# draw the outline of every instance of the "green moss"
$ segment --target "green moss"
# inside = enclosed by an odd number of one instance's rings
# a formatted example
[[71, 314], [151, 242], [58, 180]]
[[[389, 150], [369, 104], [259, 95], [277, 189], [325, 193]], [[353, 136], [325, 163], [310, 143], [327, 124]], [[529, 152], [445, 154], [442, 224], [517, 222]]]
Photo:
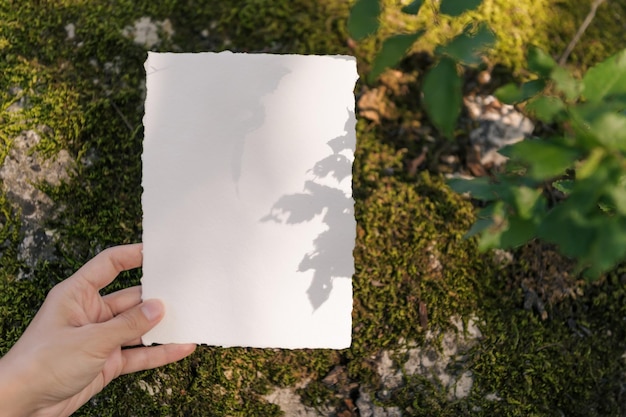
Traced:
[[[454, 316], [469, 316], [476, 308], [481, 295], [480, 283], [485, 275], [490, 273], [490, 266], [477, 253], [473, 242], [461, 239], [473, 219], [473, 208], [445, 186], [442, 178], [423, 173], [415, 179], [405, 178], [401, 166], [402, 152], [397, 152], [374, 139], [374, 132], [361, 131], [355, 166], [355, 185], [357, 228], [358, 237], [355, 250], [356, 272], [354, 279], [355, 302], [353, 346], [347, 354], [351, 361], [348, 366], [355, 377], [376, 384], [376, 379], [366, 360], [381, 349], [400, 345], [407, 341], [422, 341], [426, 331], [450, 328], [449, 319]], [[426, 306], [428, 317], [420, 317], [419, 304]], [[359, 129], [364, 128], [365, 123], [359, 122]]]
[[[361, 43], [357, 49], [357, 53], [366, 65], [371, 62], [383, 40], [391, 35], [403, 32], [411, 32], [421, 29], [427, 29], [413, 47], [414, 52], [433, 52], [435, 47], [445, 43], [462, 32], [464, 27], [475, 22], [486, 21], [497, 36], [497, 43], [487, 57], [490, 65], [501, 65], [517, 73], [525, 67], [527, 49], [529, 45], [536, 45], [558, 58], [565, 50], [590, 10], [592, 0], [561, 0], [557, 1], [541, 0], [484, 0], [479, 8], [454, 19], [437, 13], [437, 1], [425, 1], [417, 16], [411, 16], [401, 13], [398, 1], [383, 0], [382, 25], [377, 35]], [[596, 17], [579, 42], [568, 60], [568, 64], [581, 69], [600, 61], [626, 46], [623, 36], [623, 27], [621, 23], [626, 17], [626, 6], [621, 2], [607, 2], [598, 9]]]
[[[576, 46], [566, 63], [583, 74], [589, 66], [601, 61], [626, 47], [626, 40], [623, 34], [623, 23], [626, 18], [626, 3], [619, 1], [609, 1], [602, 4], [598, 9], [596, 15]], [[551, 51], [557, 56], [563, 52], [590, 11], [592, 0], [579, 1], [575, 0], [560, 0], [553, 3], [551, 16], [558, 24], [546, 25], [545, 30], [550, 52]]]
[[489, 404], [489, 409], [501, 415], [552, 415], [560, 411], [566, 415], [581, 416], [623, 415], [626, 410], [620, 398], [622, 376], [625, 365], [623, 356], [626, 346], [623, 319], [626, 284], [623, 279], [623, 271], [617, 271], [600, 284], [587, 286], [583, 297], [563, 302], [551, 309], [549, 321], [541, 321], [537, 316], [519, 309], [519, 291], [500, 298], [497, 310], [491, 305], [485, 306], [488, 313], [486, 338], [474, 354], [474, 369], [478, 377], [479, 391], [497, 393], [503, 400]]

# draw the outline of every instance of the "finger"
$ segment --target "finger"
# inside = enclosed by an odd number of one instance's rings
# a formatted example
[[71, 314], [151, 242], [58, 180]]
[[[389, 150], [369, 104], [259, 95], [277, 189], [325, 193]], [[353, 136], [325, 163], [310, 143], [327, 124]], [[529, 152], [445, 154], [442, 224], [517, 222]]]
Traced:
[[164, 314], [164, 307], [161, 301], [156, 299], [150, 299], [125, 311], [105, 322], [98, 324], [99, 328], [98, 331], [102, 338], [101, 342], [103, 343], [111, 350], [115, 349], [139, 338], [158, 323], [162, 318]]
[[84, 279], [99, 290], [111, 283], [117, 276], [120, 272], [141, 266], [143, 257], [142, 252], [143, 244], [139, 244], [125, 245], [108, 248], [97, 255], [77, 271], [75, 275]]
[[143, 346], [142, 339], [141, 337], [134, 339], [123, 344], [122, 347], [134, 347]]
[[122, 374], [125, 374], [150, 369], [168, 364], [182, 359], [195, 351], [196, 344], [167, 344], [156, 346], [135, 348], [123, 350], [122, 353], [124, 360]]
[[110, 310], [113, 316], [116, 316], [140, 303], [141, 301], [141, 286], [136, 286], [128, 288], [101, 297]]

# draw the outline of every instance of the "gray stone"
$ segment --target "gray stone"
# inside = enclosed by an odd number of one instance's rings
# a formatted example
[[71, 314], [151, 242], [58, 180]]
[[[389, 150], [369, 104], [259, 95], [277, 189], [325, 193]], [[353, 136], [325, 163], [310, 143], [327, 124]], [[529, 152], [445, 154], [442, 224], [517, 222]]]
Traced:
[[122, 30], [122, 34], [126, 37], [133, 39], [134, 43], [150, 49], [160, 44], [162, 40], [160, 34], [168, 39], [172, 37], [175, 33], [170, 19], [166, 19], [162, 21], [154, 21], [149, 17], [141, 17], [134, 22], [133, 26], [127, 26]]
[[359, 417], [401, 417], [402, 415], [401, 410], [397, 407], [382, 407], [377, 405], [373, 403], [371, 395], [361, 387], [359, 391], [359, 396], [356, 401], [356, 405], [359, 411]]
[[301, 402], [301, 398], [295, 391], [297, 388], [305, 386], [309, 381], [304, 381], [295, 387], [281, 388], [277, 388], [271, 393], [263, 397], [272, 404], [278, 405], [283, 412], [285, 416], [302, 417], [317, 417], [321, 415], [328, 415], [329, 410], [321, 410], [322, 414], [315, 409], [306, 406]]
[[473, 146], [477, 148], [481, 156], [481, 164], [488, 166], [499, 166], [508, 159], [497, 152], [504, 146], [513, 144], [523, 140], [531, 134], [534, 129], [534, 124], [526, 117], [511, 105], [500, 103], [494, 96], [471, 96], [464, 99], [465, 105], [471, 118], [478, 122], [478, 126], [470, 132], [470, 140]]
[[38, 184], [46, 184], [56, 186], [69, 179], [69, 173], [73, 170], [74, 162], [68, 152], [63, 150], [51, 158], [46, 158], [34, 149], [41, 139], [37, 132], [31, 130], [24, 132], [13, 140], [12, 146], [0, 169], [0, 175], [3, 191], [15, 209], [20, 212], [22, 221], [21, 230], [22, 241], [19, 246], [18, 259], [25, 264], [26, 269], [21, 271], [18, 278], [30, 278], [32, 271], [40, 261], [52, 261], [56, 259], [54, 245], [56, 234], [54, 230], [46, 228], [46, 222], [54, 217], [56, 209], [55, 204], [49, 196], [38, 188]]

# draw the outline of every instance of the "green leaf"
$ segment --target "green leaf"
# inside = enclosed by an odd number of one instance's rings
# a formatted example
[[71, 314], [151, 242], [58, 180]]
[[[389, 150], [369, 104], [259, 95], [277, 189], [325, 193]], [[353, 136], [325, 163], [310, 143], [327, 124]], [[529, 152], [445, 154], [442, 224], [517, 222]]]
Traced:
[[482, 3], [482, 0], [441, 0], [440, 11], [441, 13], [446, 14], [453, 17], [458, 16], [467, 11], [475, 9]]
[[452, 59], [445, 57], [440, 60], [438, 64], [429, 71], [424, 78], [422, 89], [423, 95], [422, 103], [433, 124], [449, 139], [453, 138], [457, 120], [460, 113], [462, 101], [462, 81], [457, 71], [456, 64]]
[[497, 99], [505, 103], [509, 104], [517, 102], [521, 94], [521, 90], [519, 86], [515, 83], [509, 83], [502, 86], [495, 90], [494, 94]]
[[523, 219], [516, 216], [505, 217], [505, 211], [504, 204], [498, 202], [489, 207], [491, 210], [491, 224], [482, 230], [481, 237], [478, 244], [479, 249], [483, 251], [488, 249], [497, 248], [502, 248], [504, 249], [516, 247], [523, 244], [536, 236], [536, 224], [534, 220]]
[[590, 102], [573, 107], [570, 111], [573, 120], [578, 121], [581, 125], [579, 137], [589, 136], [599, 145], [614, 150], [626, 151], [626, 115], [621, 114], [613, 110], [613, 103], [605, 103]]
[[583, 95], [589, 101], [599, 101], [610, 95], [622, 94], [626, 94], [626, 49], [612, 56], [588, 70], [583, 79]]
[[464, 236], [465, 239], [470, 238], [482, 232], [494, 224], [493, 216], [493, 212], [494, 204], [491, 204], [481, 210], [477, 214], [477, 219], [468, 232]]
[[545, 241], [558, 245], [562, 253], [573, 258], [578, 258], [588, 252], [590, 243], [594, 236], [593, 229], [587, 216], [582, 214], [574, 206], [566, 202], [558, 205], [551, 210], [543, 219], [538, 228], [538, 236]]
[[577, 169], [576, 174], [578, 179], [584, 179], [588, 178], [597, 173], [606, 157], [606, 151], [600, 147], [598, 147], [593, 149], [589, 155], [584, 161]]
[[547, 123], [551, 123], [558, 116], [564, 114], [566, 107], [562, 100], [556, 97], [546, 96], [542, 95], [529, 102], [526, 106], [526, 110], [535, 116], [540, 120]]
[[374, 34], [378, 30], [379, 24], [379, 16], [381, 12], [381, 6], [379, 0], [357, 0], [351, 9], [347, 24], [347, 28], [350, 35], [353, 39], [358, 41], [363, 39], [370, 35]]
[[593, 120], [590, 124], [591, 132], [595, 134], [599, 142], [605, 145], [610, 149], [626, 151], [626, 116], [615, 113], [606, 113]]
[[575, 182], [572, 180], [559, 180], [552, 183], [553, 187], [559, 191], [566, 195], [568, 195], [572, 192]]
[[496, 40], [494, 33], [490, 30], [486, 24], [481, 24], [475, 32], [470, 26], [466, 27], [462, 34], [457, 36], [446, 45], [436, 49], [436, 53], [441, 54], [446, 54], [460, 62], [469, 65], [477, 64], [481, 62], [480, 54], [486, 49], [492, 46]]
[[595, 234], [587, 259], [591, 265], [591, 275], [596, 277], [614, 267], [620, 262], [626, 260], [626, 219], [617, 217], [599, 216], [594, 224]]
[[380, 51], [375, 57], [368, 79], [371, 82], [375, 81], [378, 76], [387, 68], [395, 66], [402, 59], [413, 44], [425, 31], [419, 31], [412, 34], [401, 34], [389, 37], [384, 41]]
[[480, 177], [471, 179], [452, 178], [447, 181], [448, 186], [456, 192], [461, 194], [464, 193], [469, 193], [472, 198], [488, 201], [493, 200], [498, 198], [497, 191], [499, 187], [497, 184], [493, 184], [488, 177]]
[[[610, 158], [604, 158], [587, 177], [583, 178], [580, 174], [582, 168], [577, 169], [575, 182], [571, 192], [566, 200], [558, 205], [569, 207], [570, 211], [576, 211], [582, 219], [587, 219], [599, 210], [598, 205], [601, 201], [606, 201], [607, 191], [615, 181], [615, 161], [611, 161]], [[584, 162], [586, 163], [590, 160], [594, 160], [596, 158], [590, 158]]]
[[500, 241], [500, 247], [504, 249], [517, 247], [536, 237], [536, 225], [534, 221], [529, 219], [524, 219], [516, 216], [508, 218], [508, 228], [501, 234]]
[[542, 50], [536, 47], [531, 47], [528, 53], [528, 69], [532, 72], [546, 78], [550, 77], [551, 73], [554, 68], [558, 66], [557, 62], [549, 55]]
[[528, 166], [528, 175], [532, 178], [539, 180], [547, 179], [564, 174], [566, 169], [570, 168], [581, 155], [577, 149], [564, 146], [560, 144], [548, 142], [544, 140], [525, 140], [509, 146], [500, 151], [500, 153], [511, 158], [518, 158], [526, 162]]
[[521, 86], [518, 86], [514, 83], [507, 84], [497, 89], [494, 94], [499, 100], [507, 104], [513, 104], [525, 101], [541, 92], [545, 88], [546, 82], [542, 79], [538, 79], [536, 80], [532, 80], [522, 84]]
[[616, 211], [623, 215], [626, 215], [626, 189], [622, 185], [618, 185], [611, 188], [607, 191], [614, 204]]
[[541, 202], [542, 189], [535, 189], [527, 187], [516, 187], [512, 189], [515, 200], [515, 208], [520, 218], [525, 219], [532, 219], [535, 214], [536, 209]]
[[581, 83], [572, 76], [568, 71], [561, 67], [555, 67], [551, 73], [551, 78], [555, 83], [557, 88], [562, 92], [563, 92], [568, 100], [574, 100], [578, 98], [581, 92], [582, 87]]
[[481, 218], [490, 220], [490, 224], [487, 228], [483, 229], [478, 244], [479, 250], [484, 251], [493, 248], [500, 247], [500, 240], [502, 232], [505, 230], [507, 225], [505, 219], [505, 204], [501, 201], [497, 201], [484, 208], [481, 212]]
[[423, 2], [422, 0], [414, 0], [412, 3], [402, 8], [401, 11], [406, 14], [414, 15], [418, 14]]

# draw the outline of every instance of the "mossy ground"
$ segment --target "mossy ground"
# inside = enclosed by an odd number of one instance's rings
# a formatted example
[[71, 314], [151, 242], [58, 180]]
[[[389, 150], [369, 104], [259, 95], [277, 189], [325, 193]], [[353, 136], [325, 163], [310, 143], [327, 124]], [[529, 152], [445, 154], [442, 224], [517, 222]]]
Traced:
[[[281, 416], [281, 409], [262, 398], [274, 387], [288, 387], [306, 378], [313, 382], [298, 391], [310, 406], [331, 402], [341, 409], [344, 399], [357, 395], [349, 382], [375, 390], [380, 384], [373, 360], [384, 349], [397, 349], [409, 342], [426, 343], [425, 332], [452, 328], [450, 317], [478, 317], [483, 337], [469, 352], [464, 367], [475, 375], [471, 395], [452, 401], [439, 383], [418, 375], [406, 376], [402, 386], [377, 402], [416, 416], [515, 415], [625, 415], [626, 351], [626, 271], [619, 269], [597, 284], [582, 286], [582, 294], [547, 305], [548, 320], [522, 308], [524, 295], [518, 281], [521, 274], [533, 278], [543, 274], [523, 257], [508, 266], [496, 266], [490, 254], [478, 254], [474, 242], [461, 239], [474, 217], [472, 204], [449, 190], [439, 174], [406, 175], [403, 162], [412, 145], [394, 140], [393, 131], [359, 120], [354, 190], [358, 228], [355, 256], [356, 264], [353, 345], [344, 351], [296, 351], [201, 347], [189, 359], [163, 368], [118, 379], [76, 414], [81, 415]], [[141, 240], [141, 154], [145, 49], [122, 34], [123, 29], [145, 15], [158, 22], [169, 18], [176, 33], [152, 48], [161, 51], [231, 50], [326, 54], [355, 53], [365, 72], [376, 40], [352, 50], [348, 47], [345, 26], [349, 3], [337, 1], [195, 1], [189, 0], [137, 1], [70, 0], [0, 1], [0, 159], [7, 155], [13, 139], [25, 129], [40, 129], [44, 138], [39, 148], [50, 155], [67, 148], [78, 162], [70, 181], [59, 187], [44, 188], [63, 212], [50, 226], [59, 232], [58, 261], [39, 264], [32, 280], [17, 281], [20, 214], [3, 194], [0, 198], [0, 355], [6, 352], [19, 336], [50, 289], [97, 252], [111, 245]], [[515, 1], [515, 11], [497, 8], [510, 2], [485, 0], [484, 11], [501, 35], [501, 47], [493, 60], [515, 69], [527, 41], [543, 45], [558, 56], [585, 15], [590, 1]], [[624, 46], [621, 24], [626, 17], [622, 3], [611, 2], [600, 13], [569, 62], [582, 67]], [[347, 381], [341, 386], [329, 386], [320, 380], [338, 365], [347, 369]], [[139, 283], [140, 270], [123, 274], [109, 291]], [[21, 112], [8, 111], [10, 104], [26, 99]], [[75, 38], [68, 39], [65, 25], [75, 25]], [[507, 37], [508, 29], [514, 26], [519, 36]]]

